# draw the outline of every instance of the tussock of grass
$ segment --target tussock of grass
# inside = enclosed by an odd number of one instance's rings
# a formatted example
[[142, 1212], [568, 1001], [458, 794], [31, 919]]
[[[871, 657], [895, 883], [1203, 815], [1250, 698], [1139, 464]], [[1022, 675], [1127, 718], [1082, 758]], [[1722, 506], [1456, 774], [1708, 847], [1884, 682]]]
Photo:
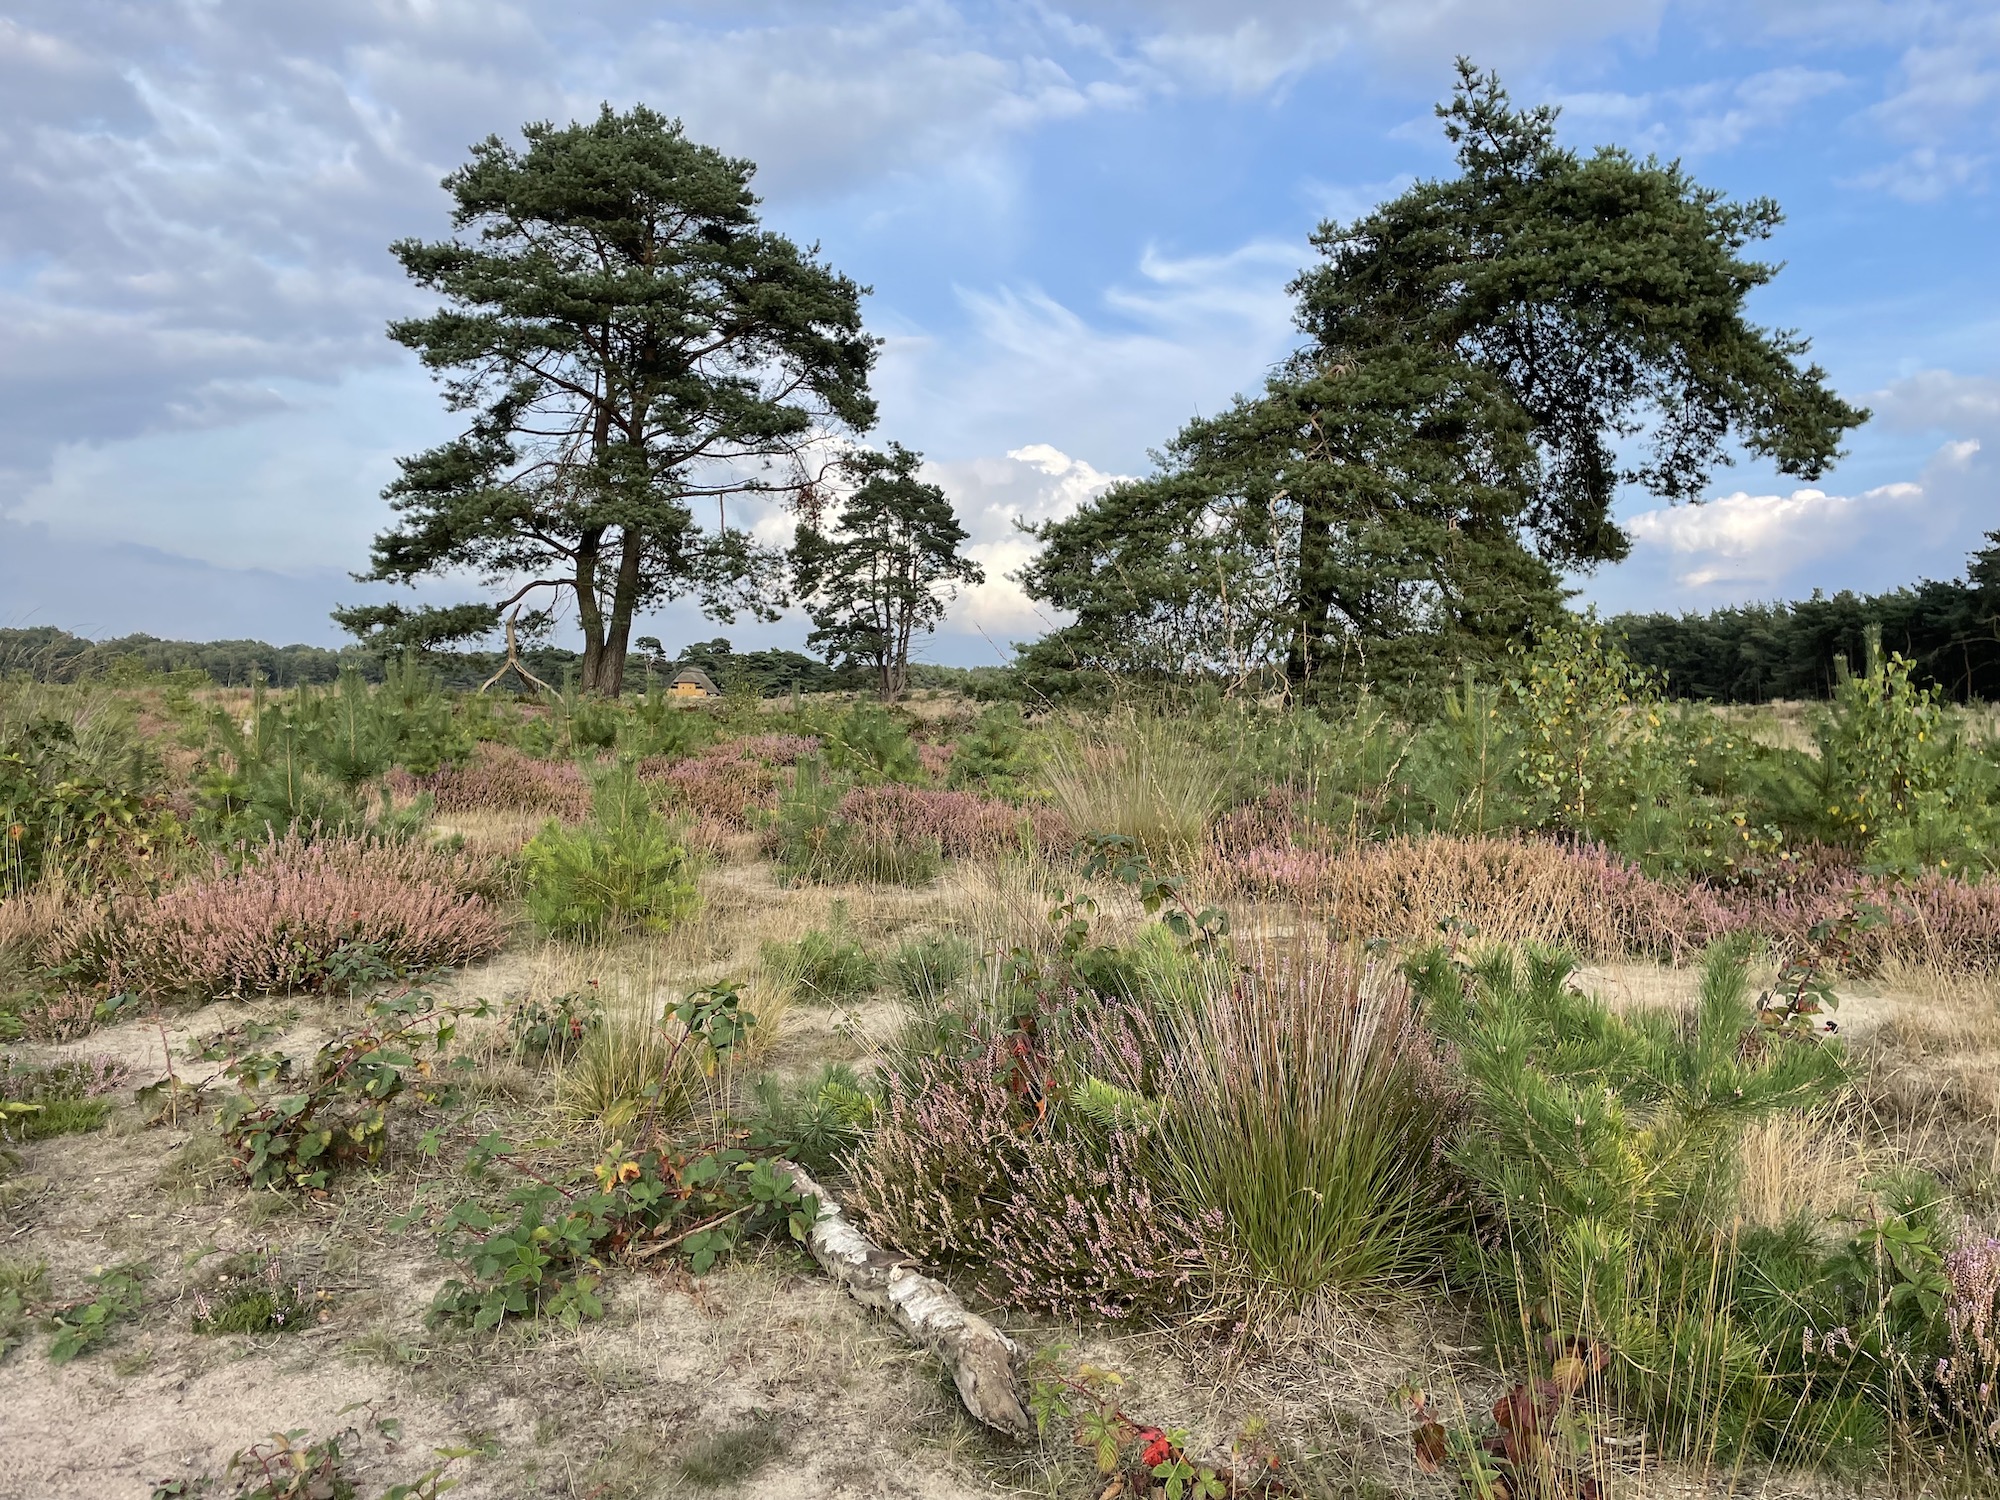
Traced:
[[716, 1489], [739, 1484], [759, 1473], [790, 1446], [777, 1418], [758, 1410], [744, 1423], [714, 1431], [697, 1440], [677, 1461], [676, 1466], [681, 1478], [701, 1489]]
[[1133, 838], [1156, 867], [1181, 868], [1191, 864], [1202, 849], [1211, 820], [1220, 812], [1228, 783], [1223, 766], [1180, 725], [1168, 720], [1134, 715], [1111, 721], [1095, 731], [1073, 730], [1056, 738], [1043, 776], [1054, 804], [1068, 826], [1080, 833], [1114, 833]]

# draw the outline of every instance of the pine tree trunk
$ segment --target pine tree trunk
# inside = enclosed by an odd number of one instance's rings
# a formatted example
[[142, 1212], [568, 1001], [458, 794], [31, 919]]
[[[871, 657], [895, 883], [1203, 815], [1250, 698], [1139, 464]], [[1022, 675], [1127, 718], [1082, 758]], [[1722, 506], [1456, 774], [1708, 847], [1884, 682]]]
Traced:
[[584, 643], [580, 685], [583, 691], [593, 691], [604, 657], [604, 624], [597, 593], [597, 571], [602, 541], [602, 528], [595, 528], [583, 532], [576, 552], [575, 581], [579, 621]]
[[615, 698], [620, 695], [629, 651], [629, 641], [637, 606], [645, 537], [636, 527], [622, 528], [618, 573], [614, 584], [611, 613], [608, 620], [600, 620], [600, 645], [594, 672], [588, 662], [584, 674], [584, 690]]

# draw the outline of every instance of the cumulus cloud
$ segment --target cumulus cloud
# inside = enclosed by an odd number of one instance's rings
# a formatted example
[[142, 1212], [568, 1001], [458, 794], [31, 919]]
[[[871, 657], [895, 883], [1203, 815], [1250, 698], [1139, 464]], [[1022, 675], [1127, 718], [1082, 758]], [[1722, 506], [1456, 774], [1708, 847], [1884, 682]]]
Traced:
[[1948, 431], [2000, 438], [2000, 378], [1969, 375], [1942, 369], [1917, 372], [1871, 394], [1866, 400], [1878, 420], [1903, 431]]
[[1814, 587], [1891, 588], [1954, 568], [1993, 519], [1989, 511], [1993, 467], [1979, 438], [1959, 438], [1937, 447], [1916, 480], [1898, 481], [1846, 495], [1805, 487], [1785, 493], [1733, 493], [1700, 504], [1652, 509], [1626, 519], [1635, 541], [1631, 583], [1643, 592], [1646, 576], [1665, 572], [1680, 607], [1705, 607], [1756, 597], [1790, 597]]
[[1639, 545], [1663, 548], [1675, 555], [1678, 581], [1692, 590], [1720, 584], [1772, 584], [1791, 574], [1799, 565], [1851, 546], [1862, 526], [1888, 510], [1910, 508], [1923, 498], [1921, 486], [1901, 481], [1847, 497], [1812, 488], [1797, 489], [1786, 495], [1737, 493], [1693, 505], [1647, 511], [1631, 518], [1627, 526]]
[[1034, 284], [958, 289], [967, 326], [948, 342], [917, 328], [891, 334], [876, 379], [889, 436], [904, 422], [927, 433], [926, 444], [941, 457], [990, 452], [1043, 442], [1102, 464], [1135, 466], [1181, 422], [1258, 385], [1295, 340], [1286, 285], [1306, 255], [1298, 244], [1258, 240], [1219, 255], [1175, 256], [1149, 248], [1128, 277], [1103, 289], [1090, 304], [1075, 307]]
[[953, 608], [943, 629], [956, 633], [981, 636], [1003, 652], [1012, 640], [1040, 634], [1058, 622], [1025, 594], [1013, 577], [1032, 557], [1035, 543], [1019, 528], [1066, 517], [1128, 476], [1109, 474], [1044, 442], [1013, 449], [1004, 456], [926, 465], [926, 476], [947, 490], [971, 539], [966, 551], [984, 569], [985, 583], [966, 590]]

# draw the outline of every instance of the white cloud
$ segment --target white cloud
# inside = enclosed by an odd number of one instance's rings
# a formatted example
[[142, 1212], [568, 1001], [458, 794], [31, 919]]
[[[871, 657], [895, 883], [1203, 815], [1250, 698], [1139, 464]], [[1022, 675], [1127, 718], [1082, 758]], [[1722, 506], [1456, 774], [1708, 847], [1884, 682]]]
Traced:
[[1982, 182], [1988, 160], [1985, 155], [1946, 151], [1929, 145], [1911, 148], [1895, 161], [1841, 180], [1843, 186], [1880, 190], [1909, 203], [1926, 203], [1938, 201]]
[[1004, 653], [1011, 640], [1041, 634], [1057, 622], [1025, 594], [1012, 577], [1032, 556], [1036, 546], [1019, 526], [1064, 518], [1127, 476], [1109, 474], [1044, 442], [1013, 449], [1001, 458], [990, 457], [926, 465], [926, 476], [944, 487], [970, 537], [967, 552], [985, 571], [985, 583], [966, 590], [953, 607], [944, 630], [983, 636]]
[[1915, 481], [1898, 481], [1846, 495], [1805, 487], [1784, 494], [1739, 492], [1691, 505], [1656, 508], [1631, 517], [1626, 523], [1636, 542], [1631, 566], [1641, 575], [1664, 571], [1676, 588], [1702, 607], [1754, 596], [1794, 596], [1813, 587], [1829, 586], [1830, 569], [1841, 575], [1838, 585], [1871, 589], [1892, 588], [1954, 567], [1975, 534], [1994, 524], [1990, 502], [1991, 467], [1978, 437], [1949, 440], [1934, 450]]
[[1135, 279], [1112, 284], [1082, 311], [1035, 285], [962, 288], [958, 296], [970, 326], [947, 341], [911, 327], [889, 338], [877, 377], [886, 435], [921, 429], [933, 454], [946, 458], [1046, 441], [1065, 453], [1088, 453], [1097, 462], [1132, 467], [1188, 418], [1223, 407], [1234, 394], [1255, 388], [1293, 344], [1292, 307], [1284, 288], [1306, 255], [1299, 245], [1261, 239], [1220, 255], [1176, 257], [1150, 248], [1140, 258]]
[[1666, 0], [1436, 0], [1422, 4], [1390, 4], [1375, 0], [1069, 0], [1068, 10], [1097, 20], [1160, 70], [1194, 87], [1251, 95], [1281, 85], [1336, 57], [1407, 72], [1436, 70], [1461, 53], [1502, 65], [1543, 58], [1557, 46], [1653, 33], [1667, 8]]
[[1612, 139], [1631, 150], [1671, 156], [1697, 157], [1728, 151], [1752, 137], [1784, 126], [1812, 101], [1839, 90], [1849, 81], [1839, 72], [1793, 65], [1754, 74], [1739, 80], [1713, 81], [1688, 87], [1636, 94], [1612, 91], [1583, 92], [1561, 96], [1564, 134], [1596, 144]]
[[1917, 372], [1871, 394], [1866, 401], [1878, 420], [1897, 429], [1908, 431], [1945, 431], [1988, 435], [2000, 440], [2000, 379], [1987, 376], [1972, 376], [1941, 369]]
[[1633, 516], [1627, 525], [1639, 545], [1664, 549], [1676, 556], [1676, 581], [1693, 590], [1721, 584], [1774, 584], [1789, 575], [1801, 564], [1842, 550], [1854, 543], [1862, 527], [1890, 512], [1910, 510], [1924, 498], [1921, 486], [1902, 481], [1851, 496], [1832, 495], [1816, 488], [1801, 488], [1786, 495], [1737, 493], [1693, 505], [1661, 508]]

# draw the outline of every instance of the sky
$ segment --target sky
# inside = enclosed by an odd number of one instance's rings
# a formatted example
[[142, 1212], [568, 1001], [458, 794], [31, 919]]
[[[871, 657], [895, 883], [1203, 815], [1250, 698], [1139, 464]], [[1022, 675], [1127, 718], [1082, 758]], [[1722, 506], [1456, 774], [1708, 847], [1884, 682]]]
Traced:
[[[864, 312], [881, 344], [876, 434], [922, 451], [965, 522], [989, 581], [960, 600], [924, 654], [957, 665], [997, 662], [1048, 625], [1007, 576], [1029, 551], [1014, 523], [1064, 514], [1122, 476], [1140, 475], [1181, 424], [1252, 390], [1296, 342], [1285, 285], [1311, 258], [1310, 233], [1452, 166], [1432, 105], [1448, 93], [1456, 54], [1499, 70], [1517, 101], [1560, 104], [1563, 141], [1681, 158], [1701, 181], [1734, 197], [1774, 196], [1788, 219], [1766, 251], [1786, 268], [1750, 305], [1757, 322], [1804, 332], [1837, 391], [1874, 411], [1840, 464], [1809, 488], [1753, 461], [1717, 471], [1704, 504], [1671, 508], [1626, 496], [1633, 556], [1574, 584], [1601, 609], [1684, 609], [1953, 576], [2000, 517], [2000, 257], [1994, 249], [2000, 152], [2000, 7], [1987, 0], [924, 0], [898, 6], [788, 0], [477, 0], [3, 0], [0, 35], [0, 625], [337, 644], [331, 606], [389, 596], [445, 602], [474, 595], [466, 580], [397, 593], [351, 580], [390, 514], [379, 496], [395, 462], [456, 430], [432, 383], [383, 325], [428, 305], [386, 251], [392, 239], [449, 232], [441, 180], [483, 136], [643, 102], [681, 119], [692, 137], [756, 161], [765, 219], [871, 289]], [[806, 623], [716, 625], [682, 603], [643, 622], [670, 647], [725, 634], [741, 647], [800, 643]], [[789, 523], [776, 512], [739, 518], [775, 540]]]

